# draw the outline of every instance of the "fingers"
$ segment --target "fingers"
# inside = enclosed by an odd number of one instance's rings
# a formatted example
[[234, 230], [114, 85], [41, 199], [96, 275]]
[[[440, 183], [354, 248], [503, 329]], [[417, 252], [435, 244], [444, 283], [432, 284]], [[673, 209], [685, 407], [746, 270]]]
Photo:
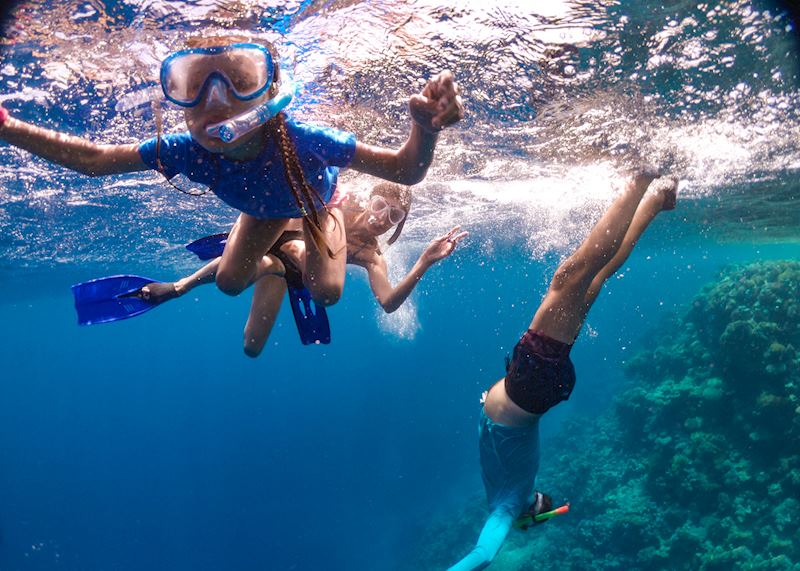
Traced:
[[460, 225], [457, 225], [450, 230], [445, 234], [438, 238], [439, 241], [450, 241], [455, 233], [460, 229]]
[[459, 94], [460, 90], [458, 85], [454, 80], [454, 75], [447, 70], [440, 73], [431, 80], [426, 87], [427, 95], [431, 100], [435, 101], [436, 114], [432, 120], [432, 125], [437, 128], [442, 128], [453, 124], [463, 118], [464, 114], [464, 109], [463, 102]]
[[458, 243], [461, 240], [469, 235], [469, 231], [465, 231], [451, 237], [450, 241], [454, 243]]
[[469, 235], [469, 232], [466, 231], [462, 232], [458, 232], [460, 228], [460, 224], [451, 229], [448, 233], [444, 235], [441, 239], [446, 241], [454, 246], [462, 239]]

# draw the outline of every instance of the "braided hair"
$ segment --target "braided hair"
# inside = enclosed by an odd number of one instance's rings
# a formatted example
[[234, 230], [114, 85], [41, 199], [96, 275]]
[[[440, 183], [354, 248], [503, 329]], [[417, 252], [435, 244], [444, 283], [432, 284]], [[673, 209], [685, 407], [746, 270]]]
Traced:
[[[267, 123], [266, 127], [268, 136], [272, 138], [278, 149], [284, 168], [284, 173], [288, 185], [310, 232], [312, 241], [319, 250], [325, 250], [332, 259], [336, 257], [325, 239], [317, 207], [318, 204], [327, 212], [328, 208], [318, 191], [307, 181], [294, 144], [290, 138], [286, 124], [286, 116], [285, 112], [280, 112]], [[271, 92], [280, 84], [280, 68], [276, 63], [273, 74]], [[279, 62], [279, 56], [273, 45], [268, 42], [263, 42], [275, 62]]]
[[307, 181], [294, 144], [290, 139], [287, 127], [285, 114], [281, 112], [271, 119], [267, 124], [267, 130], [278, 148], [284, 168], [284, 172], [287, 183], [292, 192], [297, 206], [300, 210], [310, 231], [312, 240], [319, 250], [325, 249], [330, 257], [335, 258], [334, 254], [325, 240], [317, 208], [317, 204], [321, 205], [324, 210], [328, 209], [318, 191]]

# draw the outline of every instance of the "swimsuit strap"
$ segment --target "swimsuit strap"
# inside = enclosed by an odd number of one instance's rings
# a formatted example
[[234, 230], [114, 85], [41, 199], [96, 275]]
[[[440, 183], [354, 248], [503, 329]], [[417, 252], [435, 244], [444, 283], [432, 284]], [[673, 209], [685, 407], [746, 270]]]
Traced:
[[293, 240], [302, 240], [305, 234], [301, 231], [292, 230], [288, 231], [284, 231], [268, 252], [276, 257], [284, 264], [285, 270], [284, 278], [289, 286], [297, 289], [301, 289], [305, 287], [303, 283], [303, 274], [290, 256], [281, 250], [282, 245]]

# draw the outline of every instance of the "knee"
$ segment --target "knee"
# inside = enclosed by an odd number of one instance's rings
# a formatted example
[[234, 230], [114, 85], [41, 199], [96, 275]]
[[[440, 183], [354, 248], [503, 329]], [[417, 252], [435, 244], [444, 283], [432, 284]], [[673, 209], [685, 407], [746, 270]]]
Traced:
[[587, 268], [582, 264], [571, 258], [569, 258], [558, 267], [551, 282], [550, 289], [556, 291], [560, 291], [569, 288], [581, 286], [586, 282], [588, 275]]
[[249, 357], [254, 358], [258, 357], [262, 351], [265, 343], [265, 341], [250, 336], [246, 336], [244, 342], [243, 348], [245, 355]]
[[247, 284], [238, 279], [234, 276], [226, 272], [219, 272], [216, 277], [216, 285], [221, 292], [231, 296], [237, 296], [243, 292], [246, 288]]
[[310, 283], [306, 284], [313, 300], [317, 304], [325, 307], [333, 305], [337, 303], [341, 297], [343, 290], [343, 284], [337, 281], [315, 280]]

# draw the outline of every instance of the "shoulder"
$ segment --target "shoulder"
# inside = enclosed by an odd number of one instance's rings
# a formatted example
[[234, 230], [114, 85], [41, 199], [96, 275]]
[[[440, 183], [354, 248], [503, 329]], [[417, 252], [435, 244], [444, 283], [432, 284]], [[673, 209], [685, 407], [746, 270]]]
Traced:
[[328, 126], [297, 120], [291, 117], [287, 116], [286, 124], [290, 131], [299, 135], [332, 137], [353, 136], [352, 133]]
[[160, 137], [153, 137], [142, 142], [138, 148], [140, 156], [145, 163], [152, 168], [157, 168], [157, 158], [163, 162], [175, 164], [190, 155], [197, 156], [202, 156], [206, 151], [196, 142], [188, 131], [183, 132], [167, 134]]
[[298, 144], [302, 144], [308, 146], [312, 151], [325, 155], [327, 150], [333, 145], [351, 147], [355, 150], [356, 139], [354, 134], [331, 127], [296, 120], [287, 116], [287, 128], [290, 134]]
[[[200, 147], [196, 142], [188, 131], [183, 132], [166, 134], [160, 137], [160, 141], [161, 149], [166, 150], [170, 150], [189, 149], [195, 147]], [[154, 149], [159, 143], [159, 137], [152, 137], [144, 141], [139, 145], [140, 151], [145, 150]]]

